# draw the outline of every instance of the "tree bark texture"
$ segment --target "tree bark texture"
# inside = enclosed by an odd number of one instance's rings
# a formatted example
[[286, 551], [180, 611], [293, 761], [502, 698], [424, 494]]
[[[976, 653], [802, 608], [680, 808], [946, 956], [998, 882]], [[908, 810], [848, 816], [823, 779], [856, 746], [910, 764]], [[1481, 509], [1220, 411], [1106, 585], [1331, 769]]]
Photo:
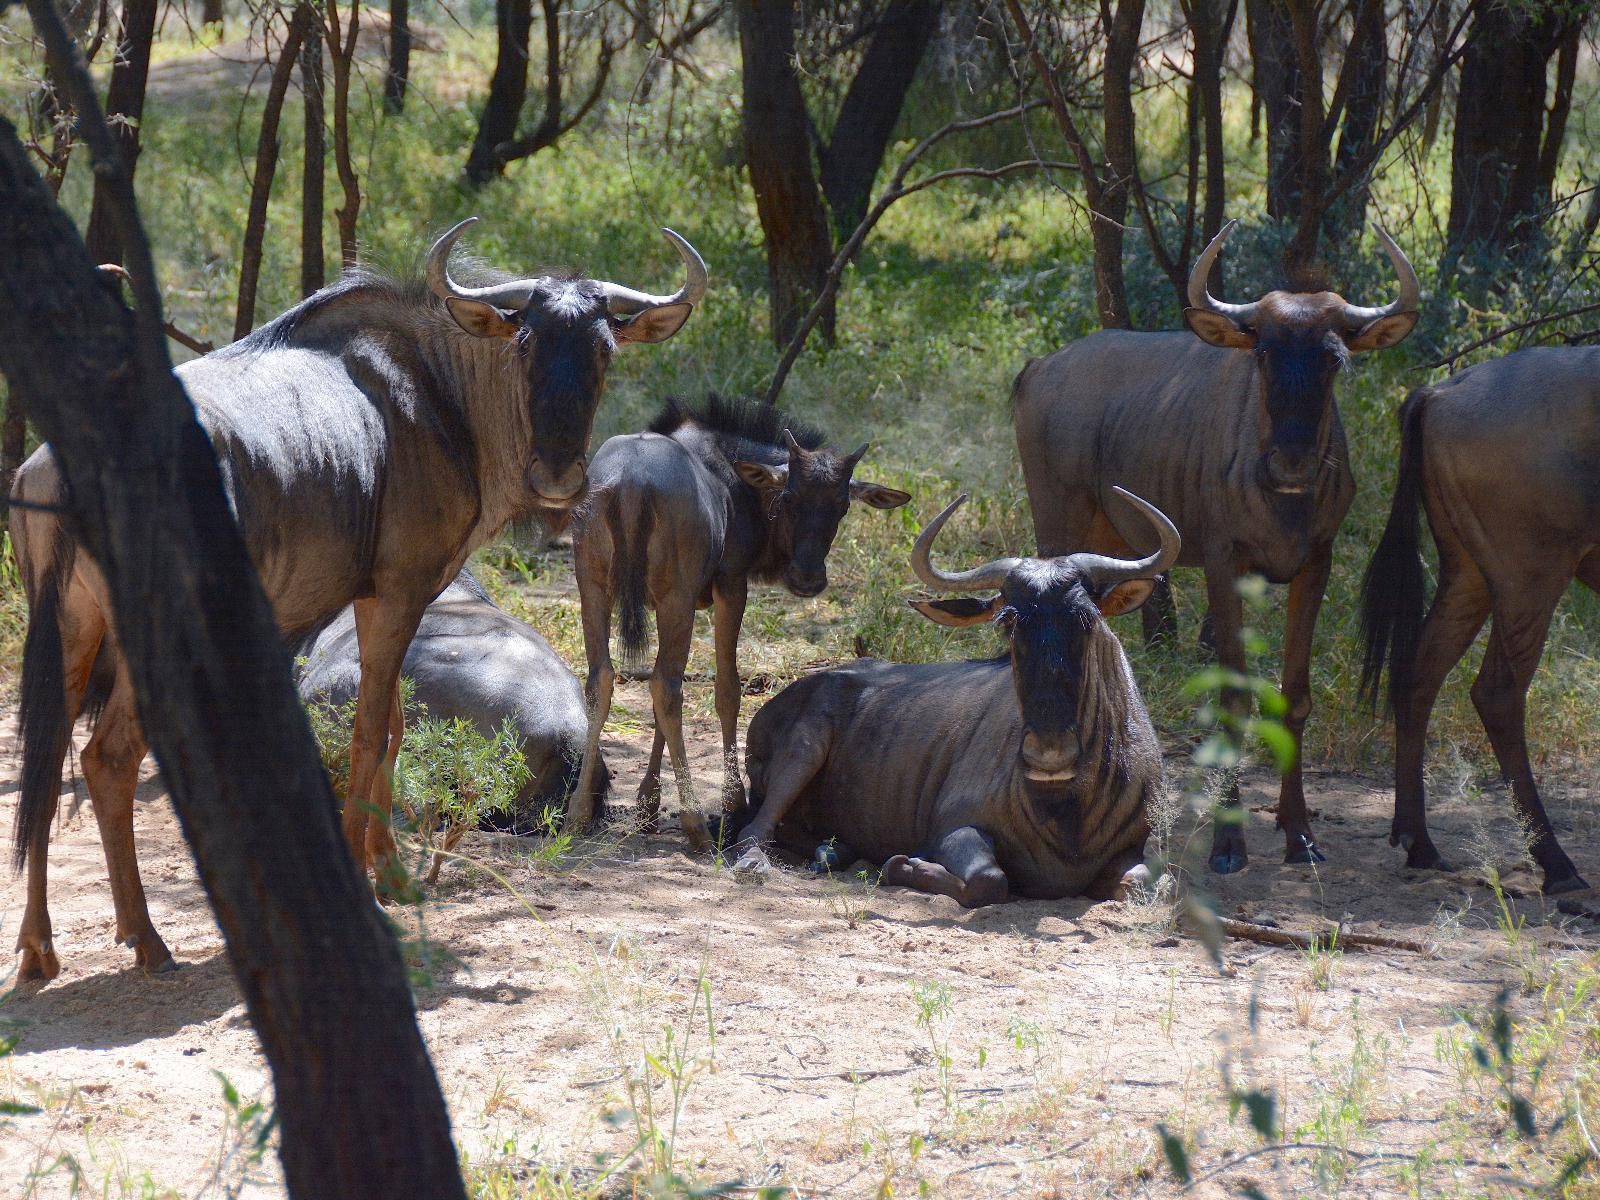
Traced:
[[1356, 0], [1353, 6], [1354, 20], [1337, 98], [1342, 106], [1338, 145], [1333, 158], [1333, 176], [1338, 179], [1349, 172], [1359, 172], [1361, 180], [1330, 205], [1323, 218], [1324, 232], [1331, 245], [1358, 237], [1365, 223], [1371, 175], [1361, 164], [1376, 142], [1387, 95], [1387, 56], [1384, 0]]
[[1145, 4], [1143, 0], [1118, 0], [1114, 12], [1105, 4], [1101, 10], [1109, 15], [1102, 73], [1105, 171], [1098, 203], [1093, 207], [1092, 226], [1097, 295], [1104, 328], [1130, 328], [1131, 318], [1126, 299], [1123, 266], [1124, 233], [1136, 163], [1134, 112], [1132, 102], [1132, 69], [1137, 56]]
[[308, 5], [300, 4], [295, 9], [273, 70], [260, 126], [253, 179], [241, 256], [240, 279], [233, 336], [235, 340], [244, 337], [253, 329], [257, 289], [263, 251], [268, 207], [279, 154], [278, 132], [284, 100], [311, 14]]
[[[140, 147], [139, 124], [142, 118], [151, 49], [159, 8], [159, 0], [125, 0], [105, 108], [130, 178], [134, 172]], [[100, 263], [122, 263], [123, 251], [106, 210], [107, 199], [104, 183], [97, 177], [86, 237], [89, 253]]]
[[[1462, 61], [1452, 156], [1451, 206], [1447, 230], [1447, 257], [1454, 257], [1470, 247], [1483, 246], [1507, 250], [1530, 247], [1535, 237], [1534, 219], [1550, 202], [1560, 143], [1546, 141], [1547, 72], [1552, 55], [1577, 33], [1575, 17], [1515, 9], [1496, 0], [1474, 0], [1475, 36]], [[1552, 134], [1564, 133], [1566, 109], [1570, 102], [1571, 77], [1558, 71], [1558, 81], [1567, 87], [1565, 100], [1558, 96], [1550, 121]]]
[[301, 48], [301, 74], [303, 98], [304, 136], [303, 140], [304, 160], [302, 183], [301, 267], [300, 288], [302, 296], [307, 296], [324, 286], [326, 271], [323, 237], [325, 182], [325, 105], [323, 55], [323, 34], [320, 16], [309, 0], [301, 0], [301, 7], [306, 12], [307, 30]]
[[[1226, 161], [1222, 82], [1223, 59], [1236, 15], [1238, 0], [1192, 0], [1187, 13], [1194, 46], [1193, 85], [1196, 91], [1204, 146], [1205, 182], [1199, 245], [1209, 244], [1226, 218]], [[1219, 254], [1208, 278], [1213, 296], [1225, 295], [1222, 277], [1222, 258]]]
[[359, 246], [357, 227], [362, 197], [351, 150], [349, 113], [351, 84], [360, 23], [360, 0], [348, 0], [342, 23], [339, 13], [339, 0], [327, 0], [327, 40], [332, 59], [334, 82], [334, 100], [333, 121], [335, 165], [344, 200], [336, 210], [340, 239], [342, 264], [347, 268], [357, 264]]
[[513, 139], [526, 96], [531, 14], [530, 0], [496, 0], [497, 26], [497, 60], [476, 135], [466, 163], [465, 176], [471, 184], [482, 186], [498, 176], [504, 167], [497, 152], [500, 145]]
[[[746, 160], [766, 246], [772, 336], [778, 348], [786, 345], [823, 287], [833, 257], [831, 236], [813, 164], [808, 117], [794, 66], [794, 6], [790, 0], [736, 0], [743, 73], [743, 121]], [[835, 312], [831, 303], [819, 322], [826, 341], [833, 341]]]
[[939, 26], [942, 0], [890, 0], [879, 20], [848, 88], [826, 146], [819, 149], [820, 183], [831, 214], [834, 239], [841, 244], [848, 239], [867, 213], [878, 171], [927, 48]]
[[220, 34], [224, 21], [224, 12], [222, 0], [202, 0], [202, 24], [208, 26], [213, 25], [217, 26]]
[[1302, 90], [1289, 7], [1281, 0], [1245, 0], [1249, 48], [1254, 70], [1254, 92], [1260, 102], [1266, 130], [1268, 167], [1267, 190], [1267, 215], [1277, 221], [1298, 217], [1300, 195], [1302, 127], [1299, 99]]
[[209, 441], [170, 368], [152, 259], [139, 222], [130, 179], [97, 106], [92, 83], [49, 0], [27, 0], [57, 71], [63, 75], [108, 194], [107, 211], [127, 256], [139, 311], [131, 314], [101, 282], [92, 257], [36, 173], [10, 123], [0, 118], [0, 366], [14, 387], [35, 398], [34, 419], [56, 453], [71, 508], [64, 522], [106, 574], [145, 735], [154, 750], [273, 1076], [286, 1181], [293, 1198], [465, 1197], [441, 1091], [418, 1032], [401, 955], [341, 839], [327, 778], [291, 680], [289, 659], [225, 498]]
[[409, 73], [411, 46], [411, 36], [409, 28], [409, 0], [389, 0], [390, 26], [388, 70], [385, 81], [384, 102], [387, 110], [394, 113], [403, 112]]

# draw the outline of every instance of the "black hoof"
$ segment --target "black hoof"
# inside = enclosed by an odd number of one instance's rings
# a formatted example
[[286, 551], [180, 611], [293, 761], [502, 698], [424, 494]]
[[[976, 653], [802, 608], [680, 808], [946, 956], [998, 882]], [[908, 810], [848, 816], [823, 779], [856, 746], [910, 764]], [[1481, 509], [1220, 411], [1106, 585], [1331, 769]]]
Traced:
[[1588, 889], [1590, 885], [1581, 877], [1574, 872], [1558, 878], [1547, 876], [1543, 886], [1543, 892], [1548, 895], [1564, 894]]
[[1248, 854], [1242, 851], [1228, 851], [1230, 852], [1213, 853], [1209, 861], [1209, 865], [1212, 872], [1219, 875], [1224, 875], [1236, 873], [1244, 869], [1248, 864]]
[[1326, 856], [1309, 837], [1303, 836], [1297, 839], [1298, 844], [1290, 844], [1286, 849], [1284, 860], [1286, 864], [1313, 864], [1327, 862]]
[[1407, 855], [1406, 866], [1411, 869], [1438, 871], [1448, 873], [1453, 872], [1454, 867], [1449, 863], [1430, 845], [1419, 845], [1412, 846]]

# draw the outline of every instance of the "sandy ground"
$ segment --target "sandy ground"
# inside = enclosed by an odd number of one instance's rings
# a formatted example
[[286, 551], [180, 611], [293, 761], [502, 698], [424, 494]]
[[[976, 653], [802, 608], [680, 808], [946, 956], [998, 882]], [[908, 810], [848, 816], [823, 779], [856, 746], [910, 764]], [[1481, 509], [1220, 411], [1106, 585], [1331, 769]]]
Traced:
[[[673, 1088], [644, 1059], [681, 1054], [686, 1082], [672, 1160], [702, 1180], [782, 1180], [806, 1195], [950, 1195], [1084, 1196], [1174, 1192], [1153, 1133], [1158, 1122], [1194, 1135], [1196, 1171], [1219, 1171], [1198, 1194], [1233, 1195], [1249, 1184], [1274, 1197], [1317, 1187], [1312, 1155], [1274, 1152], [1227, 1166], [1227, 1156], [1259, 1146], [1242, 1119], [1230, 1124], [1222, 1075], [1277, 1091], [1289, 1131], [1327, 1119], [1357, 1085], [1361, 1124], [1350, 1145], [1406, 1155], [1436, 1144], [1473, 1163], [1433, 1169], [1431, 1184], [1475, 1195], [1509, 1194], [1494, 1141], [1455, 1117], [1456, 1074], [1434, 1045], [1460, 1008], [1488, 1003], [1514, 977], [1490, 893], [1474, 876], [1409, 873], [1386, 843], [1388, 794], [1376, 781], [1314, 773], [1308, 787], [1329, 862], [1319, 869], [1282, 866], [1264, 778], [1251, 782], [1253, 865], [1231, 879], [1202, 878], [1225, 912], [1307, 930], [1323, 917], [1436, 944], [1435, 955], [1347, 952], [1323, 991], [1301, 951], [1233, 941], [1221, 974], [1195, 939], [1172, 936], [1156, 906], [1027, 901], [969, 913], [943, 898], [821, 881], [788, 871], [757, 887], [687, 853], [675, 833], [584, 841], [564, 865], [539, 865], [515, 839], [480, 838], [475, 850], [517, 890], [514, 895], [482, 869], [450, 868], [422, 914], [431, 984], [417, 988], [418, 1015], [452, 1109], [458, 1142], [476, 1164], [501, 1156], [519, 1170], [588, 1166], [635, 1144], [634, 1112], [652, 1104], [661, 1131], [672, 1128]], [[111, 945], [112, 917], [93, 820], [87, 810], [59, 826], [51, 858], [51, 902], [63, 975], [0, 1006], [21, 1036], [14, 1057], [0, 1064], [0, 1097], [44, 1105], [46, 1113], [0, 1125], [0, 1195], [68, 1195], [75, 1169], [89, 1192], [123, 1195], [281, 1194], [273, 1158], [248, 1171], [226, 1121], [219, 1071], [248, 1099], [265, 1093], [267, 1076], [167, 799], [148, 778], [136, 813], [139, 848], [153, 915], [184, 969], [157, 979], [130, 971], [131, 953]], [[1435, 839], [1447, 853], [1508, 844], [1503, 796], [1447, 803], [1434, 810]], [[1600, 878], [1588, 792], [1553, 782], [1547, 792], [1564, 843], [1590, 879]], [[1594, 950], [1600, 925], [1528, 896], [1529, 943], [1557, 951]], [[1337, 1189], [1348, 1195], [1396, 1195], [1405, 1160], [1359, 1159]], [[648, 745], [643, 731], [608, 740], [621, 795], [630, 797]], [[696, 773], [712, 797], [719, 759], [708, 728], [695, 743]], [[9, 940], [22, 911], [21, 880], [0, 889], [0, 935]], [[15, 756], [0, 742], [7, 771], [0, 821], [10, 824]], [[627, 684], [618, 699], [646, 712], [643, 685]]]

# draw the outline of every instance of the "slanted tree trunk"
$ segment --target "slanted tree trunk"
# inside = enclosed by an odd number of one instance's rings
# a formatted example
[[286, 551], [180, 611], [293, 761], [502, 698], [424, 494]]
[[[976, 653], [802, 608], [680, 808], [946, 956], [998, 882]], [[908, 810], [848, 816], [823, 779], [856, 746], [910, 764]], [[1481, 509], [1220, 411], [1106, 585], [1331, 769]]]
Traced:
[[497, 152], [500, 145], [513, 139], [526, 95], [531, 15], [530, 0], [496, 0], [497, 26], [497, 60], [476, 135], [466, 163], [465, 178], [478, 187], [498, 177], [503, 167]]
[[[817, 296], [821, 295], [833, 257], [831, 236], [813, 164], [808, 117], [794, 67], [794, 7], [791, 0], [737, 0], [743, 79], [743, 121], [746, 161], [764, 237], [768, 265], [771, 330], [776, 346], [785, 347]], [[825, 341], [833, 341], [835, 313], [831, 303], [819, 321]]]
[[301, 6], [306, 11], [307, 33], [302, 43], [300, 64], [304, 105], [304, 167], [303, 171], [300, 288], [302, 296], [308, 296], [324, 285], [326, 268], [323, 238], [325, 179], [325, 122], [323, 52], [323, 33], [320, 16], [309, 0], [301, 0]]
[[832, 217], [833, 237], [842, 244], [865, 217], [876, 177], [927, 47], [939, 27], [941, 0], [890, 0], [878, 21], [858, 69], [847, 90], [826, 146], [819, 148], [820, 183]]
[[342, 20], [339, 9], [339, 0], [327, 0], [327, 41], [332, 60], [334, 83], [333, 109], [334, 159], [344, 201], [336, 210], [341, 246], [341, 261], [346, 268], [356, 265], [359, 247], [357, 228], [362, 197], [352, 155], [349, 124], [350, 92], [360, 19], [360, 0], [349, 0]]
[[1254, 92], [1261, 105], [1267, 137], [1267, 213], [1272, 219], [1287, 220], [1298, 216], [1302, 176], [1301, 149], [1303, 130], [1299, 101], [1302, 90], [1290, 8], [1283, 0], [1245, 0], [1248, 40], [1254, 72]]
[[389, 112], [397, 113], [403, 111], [409, 73], [411, 46], [411, 34], [409, 28], [409, 0], [390, 0], [389, 10], [390, 20], [389, 55], [384, 96], [385, 106]]
[[[125, 0], [105, 108], [130, 176], [134, 171], [140, 147], [139, 126], [142, 116], [151, 50], [159, 7], [158, 0]], [[122, 249], [105, 208], [107, 202], [104, 183], [97, 178], [85, 241], [92, 256], [101, 263], [122, 263]]]
[[310, 17], [308, 5], [300, 4], [295, 9], [273, 70], [261, 121], [251, 193], [241, 256], [240, 280], [233, 338], [237, 341], [252, 330], [269, 201], [279, 155], [278, 131], [283, 104]]
[[211, 445], [170, 368], [151, 253], [140, 226], [130, 176], [96, 102], [93, 85], [50, 0], [27, 0], [35, 24], [66, 87], [107, 191], [104, 209], [126, 254], [139, 310], [131, 314], [99, 280], [94, 261], [32, 166], [12, 124], [0, 118], [0, 365], [13, 387], [37, 398], [34, 416], [55, 451], [73, 509], [66, 523], [105, 573], [145, 735], [155, 754], [225, 942], [227, 955], [273, 1076], [285, 1179], [294, 1200], [376, 1200], [404, 1196], [465, 1200], [444, 1100], [416, 1025], [405, 970], [391, 933], [343, 844], [326, 775], [291, 680], [289, 660], [227, 502]]

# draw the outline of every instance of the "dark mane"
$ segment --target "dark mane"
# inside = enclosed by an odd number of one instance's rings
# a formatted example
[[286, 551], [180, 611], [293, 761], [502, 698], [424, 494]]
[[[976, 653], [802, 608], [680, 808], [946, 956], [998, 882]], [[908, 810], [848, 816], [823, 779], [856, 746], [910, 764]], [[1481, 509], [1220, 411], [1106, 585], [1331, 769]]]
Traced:
[[802, 448], [812, 451], [821, 448], [828, 439], [823, 431], [791, 417], [775, 407], [747, 398], [726, 398], [710, 392], [703, 407], [692, 406], [689, 402], [675, 397], [666, 399], [661, 412], [648, 427], [649, 432], [669, 436], [685, 424], [692, 423], [712, 432], [727, 434], [774, 446], [782, 445], [782, 433], [787, 429]]

